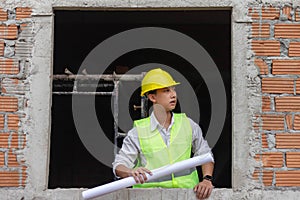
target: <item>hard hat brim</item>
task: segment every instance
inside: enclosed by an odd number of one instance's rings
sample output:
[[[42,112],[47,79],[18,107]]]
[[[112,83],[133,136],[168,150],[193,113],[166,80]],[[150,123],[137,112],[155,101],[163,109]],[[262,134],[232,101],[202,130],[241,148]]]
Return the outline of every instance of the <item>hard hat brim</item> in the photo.
[[[152,83],[151,86],[152,87],[147,88],[147,85],[144,85],[145,88],[144,91],[141,92],[141,96],[143,96],[149,92],[154,90],[166,88],[170,87],[181,84],[178,82],[174,82],[173,84],[167,85],[163,85],[155,84],[154,87]]]

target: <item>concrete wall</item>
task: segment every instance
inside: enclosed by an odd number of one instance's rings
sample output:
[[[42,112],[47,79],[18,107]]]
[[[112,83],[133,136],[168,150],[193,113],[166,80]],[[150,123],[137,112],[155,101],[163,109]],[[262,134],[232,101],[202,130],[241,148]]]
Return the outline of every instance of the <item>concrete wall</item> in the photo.
[[[280,186],[276,181],[278,171],[284,171],[283,176],[289,177],[287,171],[297,171],[300,167],[298,162],[290,168],[287,163],[288,152],[295,152],[299,146],[292,146],[283,149],[277,148],[276,133],[297,133],[297,114],[299,107],[293,107],[288,109],[276,107],[277,98],[284,96],[292,96],[297,98],[296,84],[298,71],[287,70],[283,73],[273,74],[273,59],[288,59],[292,57],[286,53],[291,41],[296,42],[300,41],[300,36],[296,36],[291,39],[274,36],[274,28],[276,23],[293,24],[299,24],[299,11],[300,1],[241,1],[237,0],[229,1],[207,0],[203,1],[191,0],[184,1],[140,0],[123,1],[119,0],[93,0],[89,1],[75,0],[6,0],[0,2],[0,16],[9,16],[0,19],[5,31],[0,33],[0,48],[4,49],[0,59],[4,60],[0,65],[1,88],[0,105],[1,140],[0,153],[0,199],[81,199],[80,193],[84,189],[59,189],[51,190],[47,189],[48,176],[51,111],[51,82],[53,55],[53,9],[107,9],[124,8],[129,9],[152,8],[163,8],[232,9],[232,117],[233,136],[232,189],[214,189],[211,199],[297,199],[300,193],[299,188],[300,184],[297,179],[294,185],[289,185],[289,181]],[[188,190],[171,189],[167,190],[157,189],[143,190],[125,189],[97,199],[195,199],[193,192]],[[271,90],[261,85],[269,78],[279,78],[293,79],[291,85],[293,93],[286,92],[285,87],[276,88],[276,85],[289,84],[289,80],[271,82]],[[255,23],[260,24],[271,24],[269,36],[262,36],[262,29],[258,28],[257,36],[253,35]],[[259,42],[258,49],[254,49],[253,40],[273,40],[276,44],[270,46]],[[256,8],[259,18],[254,17],[255,10],[249,14],[249,8]],[[273,47],[278,54],[269,53]],[[295,99],[287,103],[296,102],[300,100]],[[269,12],[271,6],[276,9]],[[297,172],[291,174],[297,177]],[[272,18],[263,18],[270,15]],[[292,60],[297,60],[297,55]]]

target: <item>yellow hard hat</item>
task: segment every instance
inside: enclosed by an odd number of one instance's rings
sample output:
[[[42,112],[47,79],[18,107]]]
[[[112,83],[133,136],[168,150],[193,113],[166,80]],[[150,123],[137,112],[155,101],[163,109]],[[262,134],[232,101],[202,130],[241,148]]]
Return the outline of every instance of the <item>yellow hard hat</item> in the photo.
[[[176,85],[181,84],[179,83],[174,81],[171,75],[167,72],[159,68],[151,70],[148,72],[147,72],[142,81],[141,97],[142,96],[146,94],[144,93],[146,93],[153,90],[160,89]]]

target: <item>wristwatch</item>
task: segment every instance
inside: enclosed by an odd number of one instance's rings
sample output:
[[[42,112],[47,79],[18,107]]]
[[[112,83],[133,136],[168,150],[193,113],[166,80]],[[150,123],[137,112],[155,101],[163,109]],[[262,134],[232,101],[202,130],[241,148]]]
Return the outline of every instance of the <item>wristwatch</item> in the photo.
[[[209,181],[212,181],[213,177],[209,175],[206,175],[202,178]]]

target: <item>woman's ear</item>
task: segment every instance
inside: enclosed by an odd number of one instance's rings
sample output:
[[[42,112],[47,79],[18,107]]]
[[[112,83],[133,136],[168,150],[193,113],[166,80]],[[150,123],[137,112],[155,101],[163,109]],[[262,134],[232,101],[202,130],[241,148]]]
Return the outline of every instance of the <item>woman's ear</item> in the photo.
[[[155,94],[148,94],[148,99],[153,103],[157,102],[156,101]]]

